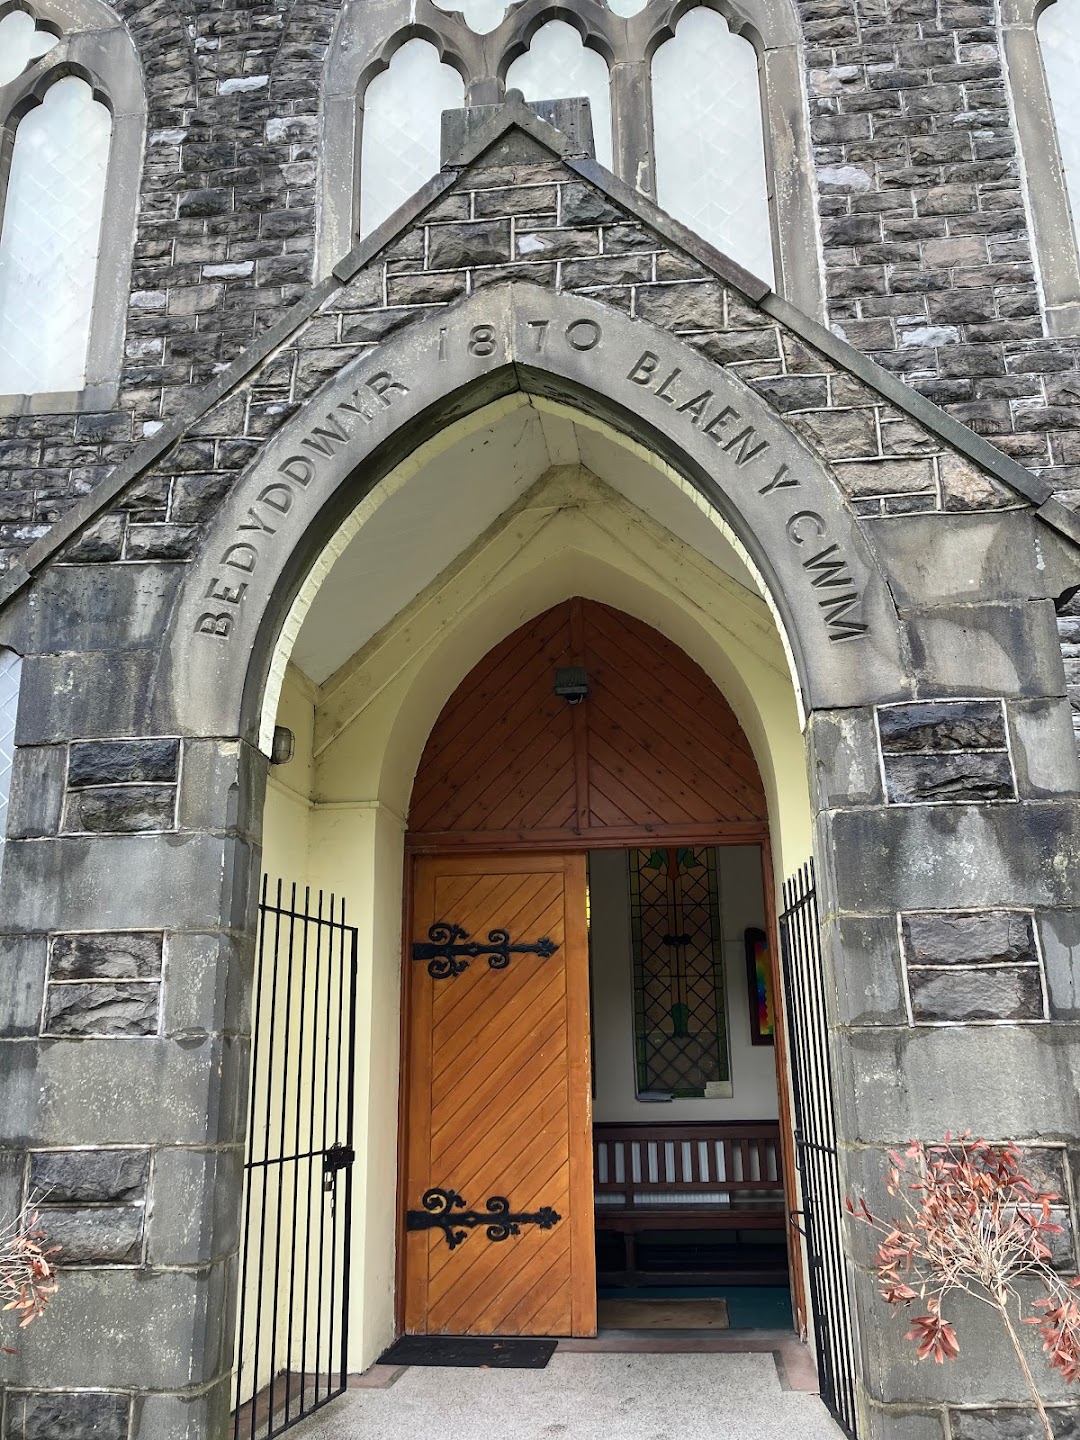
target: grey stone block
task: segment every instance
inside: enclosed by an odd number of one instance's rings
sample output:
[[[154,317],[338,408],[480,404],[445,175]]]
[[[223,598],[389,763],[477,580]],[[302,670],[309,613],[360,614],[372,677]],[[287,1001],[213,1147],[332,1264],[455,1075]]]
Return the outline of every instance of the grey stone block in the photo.
[[[225,1376],[209,1387],[189,1394],[149,1394],[141,1397],[135,1416],[133,1440],[205,1440],[209,1436],[226,1434],[231,1425],[232,1387],[230,1378]]]
[[[811,715],[808,726],[810,772],[815,788],[815,803],[822,808],[882,803],[882,784],[873,713],[870,709],[837,711],[816,711]]]
[[[129,1395],[112,1393],[61,1391],[39,1392],[11,1391],[8,1397],[6,1411],[5,1440],[128,1440],[131,1399]]]
[[[43,1034],[73,1037],[94,1035],[123,1036],[144,1036],[156,1033],[159,1025],[160,987],[154,983],[97,981],[90,983],[50,984],[47,990]]]
[[[860,1418],[860,1436],[868,1440],[945,1440],[945,1410],[913,1412],[908,1407],[880,1405],[866,1405]]]
[[[715,281],[708,281],[639,286],[636,291],[635,303],[637,316],[674,331],[689,330],[706,331],[724,328],[727,323],[724,288]]]
[[[1008,753],[983,752],[979,753],[926,755],[885,755],[884,763],[887,794],[891,803],[939,802],[943,801],[972,802],[1012,799],[1016,794]]]
[[[141,1258],[144,1211],[142,1206],[125,1206],[110,1205],[90,1208],[44,1208],[41,1212],[41,1224],[49,1245],[61,1246],[54,1263],[62,1267],[86,1264],[137,1264]]]
[[[992,1407],[965,1410],[949,1407],[953,1440],[1045,1440],[1045,1433],[1040,1419],[1033,1407],[1014,1408]],[[1053,1407],[1048,1411],[1055,1440],[1080,1440],[1080,1410],[1070,1407]]]
[[[63,803],[64,771],[63,746],[36,746],[16,748],[12,766],[6,832],[9,838],[30,838],[57,834]]]
[[[248,1032],[251,1026],[250,981],[253,965],[253,938],[216,933],[175,932],[170,936],[168,948],[168,976],[163,999],[163,1033],[178,1039],[221,1032],[235,1034]]]
[[[511,228],[509,220],[483,220],[485,221],[433,225],[429,227],[428,263],[431,269],[454,270],[474,265],[498,264],[511,260]]]
[[[73,1268],[63,1275],[63,1301],[51,1308],[47,1324],[32,1325],[20,1334],[17,1353],[7,1358],[9,1383],[20,1389],[30,1383],[38,1387],[144,1390],[149,1376],[162,1391],[183,1392],[217,1380],[231,1365],[233,1305],[230,1292],[235,1282],[235,1264],[231,1261],[196,1270],[148,1271],[135,1267]],[[110,1324],[101,1324],[106,1313]]]
[[[11,929],[59,931],[115,930],[121,920],[125,929],[154,929],[162,927],[211,931],[223,924],[228,928],[245,928],[258,879],[252,850],[245,842],[211,834],[186,832],[161,838],[148,835],[116,835],[103,844],[88,836],[67,836],[51,842],[11,841],[5,846],[4,865],[0,877],[0,911]]]
[[[836,1096],[843,1115],[842,1132],[851,1143],[898,1145],[915,1136],[932,1139],[969,1129],[977,1136],[1029,1136],[1034,1123],[1040,1135],[1074,1135],[1080,1114],[1076,1088],[1080,1075],[1080,1062],[1072,1052],[1077,1043],[1072,1025],[918,1026],[905,1032],[866,1028],[850,1032],[849,1042],[837,1052],[841,1073]]]
[[[1038,798],[1076,792],[1080,785],[1080,764],[1068,700],[1052,699],[1009,702],[1008,712],[1019,795]]]
[[[162,963],[163,934],[155,931],[101,932],[57,934],[52,937],[50,944],[49,974],[52,980],[109,979],[146,979],[160,976]]]
[[[105,1148],[120,1145],[209,1145],[242,1143],[248,1099],[248,1044],[244,1040],[213,1037],[181,1042],[150,1037],[120,1047],[114,1038],[88,1038],[74,1044],[67,1039],[0,1041],[0,1060],[5,1078],[4,1131],[15,1136],[34,1135],[34,1144],[50,1148],[86,1145],[88,1135]]]
[[[917,751],[955,751],[977,749],[1006,749],[1007,741],[1004,710],[1000,702],[962,700],[947,702],[927,702],[879,707],[877,714],[883,753],[890,754]]]
[[[153,729],[147,720],[148,698],[153,694],[153,674],[158,658],[152,650],[144,648],[128,651],[113,648],[100,651],[27,657],[24,661],[16,739],[18,744],[39,744],[90,736],[138,734]]]
[[[996,968],[923,969],[913,968],[908,971],[908,983],[913,1015],[916,1021],[1031,1020],[1044,1018],[1044,1004],[1040,972],[1036,966],[1007,966]]]
[[[89,786],[115,785],[139,782],[171,782],[176,780],[179,766],[179,741],[175,739],[153,739],[147,740],[79,742],[70,747],[68,778],[69,790]]]
[[[875,1293],[868,1275],[856,1274],[855,1281],[861,1334],[865,1352],[864,1382],[875,1399],[887,1397],[895,1402],[926,1406],[947,1403],[952,1418],[964,1404],[984,1403],[990,1395],[999,1406],[1024,1405],[1030,1398],[1020,1367],[999,1319],[988,1307],[971,1297],[954,1292],[946,1303],[946,1315],[955,1325],[960,1345],[960,1359],[954,1364],[940,1365],[918,1360],[913,1342],[904,1339],[910,1311],[893,1317]],[[1035,1327],[1018,1327],[1030,1367],[1039,1378],[1044,1398],[1050,1402],[1072,1402],[1066,1385],[1046,1366]]]
[[[1031,963],[1038,959],[1030,916],[1002,911],[992,912],[930,912],[905,914],[902,919],[902,932],[908,965],[937,966],[983,964]]]
[[[175,824],[176,788],[171,786],[134,785],[110,787],[103,786],[70,793],[65,807],[64,828],[66,832],[88,832],[96,834],[115,834],[170,830]]]
[[[1070,800],[1014,804],[913,806],[829,812],[819,819],[818,857],[857,856],[859,863],[832,865],[830,891],[839,909],[868,913],[963,908],[967,910],[1070,908],[1080,890],[1080,807]]]
[[[1012,511],[998,514],[953,515],[945,525],[939,515],[892,517],[885,521],[869,520],[863,522],[889,572],[890,585],[900,606],[922,608],[952,601],[966,603],[1051,595],[1058,582],[1059,565],[1046,563],[1046,527],[1035,521],[1041,535],[1037,549],[1030,512]]]
[[[922,690],[936,696],[963,695],[1003,696],[1008,698],[1057,696],[1065,693],[1060,651],[1056,641],[1056,619],[1052,602],[1035,600],[1021,603],[944,606],[900,611],[911,643],[915,672]]]
[[[96,1149],[81,1150],[33,1151],[30,1157],[30,1193],[41,1193],[51,1204],[74,1203],[101,1203],[130,1201],[144,1198],[149,1166],[149,1151],[145,1149]]]
[[[147,1262],[152,1265],[195,1265],[230,1255],[239,1247],[240,1207],[238,1201],[242,1191],[244,1152],[242,1145],[229,1150],[160,1149],[155,1156],[153,1204],[147,1227]]]
[[[1037,918],[1043,953],[1048,995],[1052,1016],[1063,1019],[1080,1018],[1080,911],[1072,909],[1042,912]]]
[[[40,1030],[45,980],[46,942],[44,936],[21,934],[0,934],[0,1036],[34,1035]]]
[[[577,181],[569,181],[560,187],[561,197],[560,223],[569,226],[603,225],[616,224],[626,220],[627,215],[590,185]]]
[[[184,766],[179,789],[177,823],[182,829],[227,831],[245,836],[254,842],[259,837],[268,760],[255,747],[241,741],[187,740],[184,749]]]
[[[115,650],[122,636],[123,649],[154,647],[158,642],[177,579],[176,566],[136,566],[99,564],[66,565],[48,570],[35,582],[35,604],[29,609],[25,650],[38,654],[58,654],[80,650]]]
[[[842,1025],[906,1025],[908,1021],[895,916],[890,914],[878,916],[829,916],[822,922],[821,933],[823,953],[835,990],[835,1016],[830,1014],[830,1022]]]

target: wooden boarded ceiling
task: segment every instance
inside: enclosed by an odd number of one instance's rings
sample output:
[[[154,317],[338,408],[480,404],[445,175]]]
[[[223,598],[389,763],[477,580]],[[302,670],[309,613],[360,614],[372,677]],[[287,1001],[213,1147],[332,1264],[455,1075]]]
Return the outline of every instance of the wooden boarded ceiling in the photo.
[[[706,673],[679,648],[651,627],[607,605],[576,598],[545,612],[507,637],[474,668],[448,701],[430,735],[415,780],[409,819],[410,842],[417,850],[446,845],[559,845],[584,841],[590,846],[637,842],[645,831],[659,839],[764,840],[767,814],[763,786],[750,746],[728,704]],[[556,668],[583,665],[589,675],[589,697],[574,706],[553,693]]]

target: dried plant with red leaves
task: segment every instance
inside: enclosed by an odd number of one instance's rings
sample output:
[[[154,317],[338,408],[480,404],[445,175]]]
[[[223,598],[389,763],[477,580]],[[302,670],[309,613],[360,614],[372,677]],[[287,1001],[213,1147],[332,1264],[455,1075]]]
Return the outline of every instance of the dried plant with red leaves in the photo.
[[[1070,1383],[1080,1377],[1080,1279],[1066,1280],[1053,1269],[1048,1238],[1064,1230],[1052,1217],[1052,1207],[1061,1197],[1038,1189],[1022,1172],[1020,1152],[1013,1146],[972,1139],[966,1134],[934,1145],[912,1140],[903,1155],[890,1151],[887,1190],[899,1203],[900,1217],[888,1221],[874,1215],[863,1200],[846,1200],[848,1212],[880,1234],[875,1266],[881,1298],[896,1310],[918,1304],[926,1311],[914,1317],[905,1338],[914,1341],[919,1357],[940,1363],[957,1358],[960,1348],[954,1327],[943,1315],[946,1300],[956,1290],[972,1296],[996,1310],[1010,1339],[1048,1440],[1054,1440],[1049,1418],[1021,1345],[1016,1322],[1039,1326],[1049,1365]],[[1036,1282],[1045,1294],[1031,1306],[1039,1313],[1024,1317],[1019,1281]]]
[[[59,1245],[46,1248],[47,1240],[41,1225],[39,1212],[31,1204],[5,1228],[0,1230],[0,1310],[14,1312],[19,1318],[19,1328],[25,1327],[41,1316],[48,1302],[57,1289],[56,1272],[52,1258],[60,1249]]]

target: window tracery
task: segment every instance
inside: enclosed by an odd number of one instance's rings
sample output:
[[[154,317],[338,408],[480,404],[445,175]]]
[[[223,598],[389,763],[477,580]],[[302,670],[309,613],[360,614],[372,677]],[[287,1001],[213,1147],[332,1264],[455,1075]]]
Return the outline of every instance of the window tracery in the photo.
[[[368,122],[378,109],[380,80],[405,44],[421,40],[437,49],[441,63],[462,75],[465,105],[497,105],[509,89],[520,89],[529,102],[588,96],[598,161],[747,268],[760,275],[807,313],[820,317],[822,308],[812,176],[797,20],[790,0],[636,0],[582,0],[557,6],[546,0],[382,0],[378,6],[345,0],[328,58],[319,250],[321,273],[325,273],[387,214],[370,200],[369,167],[385,170],[390,152]],[[446,104],[432,93],[427,109]],[[429,145],[423,160],[435,174]]]
[[[131,38],[117,15],[100,0],[80,0],[60,6],[55,0],[42,0],[40,7],[0,4],[0,345],[0,409],[109,408],[118,385],[143,135],[143,101],[140,68]]]
[[[609,169],[613,168],[610,78],[607,63],[596,50],[588,48],[574,28],[563,20],[549,20],[534,34],[528,47],[510,64],[505,77],[506,89],[520,89],[527,102],[585,96],[590,101],[596,158]]]

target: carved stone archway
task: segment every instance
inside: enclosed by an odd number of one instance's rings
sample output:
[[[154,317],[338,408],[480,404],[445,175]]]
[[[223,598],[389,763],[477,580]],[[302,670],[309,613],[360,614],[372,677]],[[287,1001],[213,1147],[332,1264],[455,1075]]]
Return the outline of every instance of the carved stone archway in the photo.
[[[177,599],[161,693],[162,724],[250,735],[261,704],[262,683],[288,604],[329,533],[409,453],[448,422],[516,389],[555,396],[608,419],[619,430],[642,441],[696,488],[715,524],[728,526],[760,575],[790,641],[806,710],[907,698],[896,609],[880,569],[836,482],[804,441],[749,390],[678,338],[586,298],[561,295],[528,285],[510,284],[486,289],[458,307],[395,337],[344,370],[274,439],[219,513]]]

